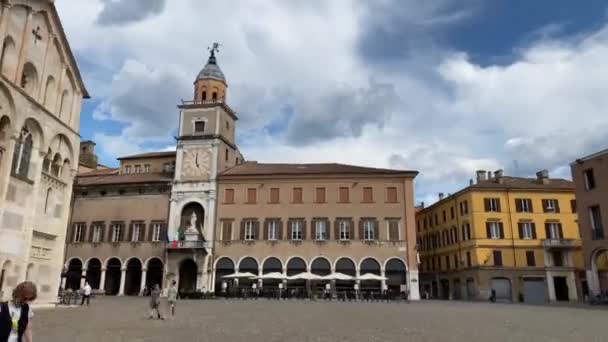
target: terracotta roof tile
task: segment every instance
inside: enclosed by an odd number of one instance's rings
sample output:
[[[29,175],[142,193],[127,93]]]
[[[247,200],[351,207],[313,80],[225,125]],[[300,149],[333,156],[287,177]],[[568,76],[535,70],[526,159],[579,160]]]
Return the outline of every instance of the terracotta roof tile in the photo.
[[[108,185],[130,184],[147,183],[170,183],[173,179],[172,174],[162,173],[151,173],[129,174],[120,174],[114,173],[90,175],[88,174],[81,175],[76,178],[76,186],[85,186]]]
[[[518,189],[536,189],[573,190],[575,189],[574,182],[564,179],[554,178],[550,178],[548,183],[544,184],[540,182],[535,178],[529,178],[505,176],[501,185],[496,179],[481,181],[469,187],[480,189],[487,188]]]
[[[152,152],[126,156],[118,158],[118,160],[140,159],[147,158],[156,158],[171,157],[175,157],[177,152],[173,151],[163,151],[161,152]]]
[[[325,174],[373,174],[396,175],[415,175],[419,172],[415,171],[387,169],[367,167],[333,163],[305,164],[290,164],[268,163],[246,162],[242,164],[237,165],[222,172],[219,177],[236,176],[251,176],[274,175],[302,175]]]

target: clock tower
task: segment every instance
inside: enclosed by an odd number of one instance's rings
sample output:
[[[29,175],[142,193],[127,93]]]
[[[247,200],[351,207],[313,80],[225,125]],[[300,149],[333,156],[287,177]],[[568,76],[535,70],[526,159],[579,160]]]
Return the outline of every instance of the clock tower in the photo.
[[[235,129],[237,118],[236,113],[226,104],[227,84],[225,77],[218,64],[216,55],[219,51],[219,44],[215,43],[209,49],[210,53],[207,63],[194,80],[194,93],[192,101],[183,101],[179,106],[179,126],[177,139],[175,175],[171,196],[168,233],[170,241],[174,241],[168,249],[168,280],[177,280],[181,277],[197,277],[183,282],[178,281],[179,284],[196,284],[195,288],[179,288],[181,292],[196,291],[209,291],[211,278],[211,256],[213,252],[213,239],[215,228],[215,217],[217,197],[217,174],[243,161],[243,159],[235,144]]]

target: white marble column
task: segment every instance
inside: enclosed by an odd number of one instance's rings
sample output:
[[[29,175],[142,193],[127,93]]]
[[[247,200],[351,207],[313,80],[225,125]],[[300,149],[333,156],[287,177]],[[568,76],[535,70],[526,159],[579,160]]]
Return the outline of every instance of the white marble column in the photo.
[[[143,267],[141,275],[140,288],[140,292],[138,293],[142,294],[144,289],[146,285],[147,269]]]
[[[126,277],[126,268],[121,268],[121,275],[119,291],[118,296],[123,296],[124,294],[125,283]]]
[[[101,289],[105,291],[105,282],[106,272],[106,268],[102,268],[101,271],[101,273],[99,285],[99,289]]]
[[[408,272],[407,281],[407,286],[409,293],[409,299],[412,300],[420,300],[419,285],[419,273],[416,269],[416,271],[410,271]]]
[[[85,286],[86,278],[87,269],[83,269],[81,275],[80,288],[83,288]]]

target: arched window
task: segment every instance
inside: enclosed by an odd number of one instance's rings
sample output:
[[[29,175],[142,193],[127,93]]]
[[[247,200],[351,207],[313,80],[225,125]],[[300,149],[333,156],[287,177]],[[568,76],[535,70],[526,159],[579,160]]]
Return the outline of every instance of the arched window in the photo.
[[[55,103],[56,91],[56,87],[55,80],[53,76],[49,76],[47,79],[44,96],[43,101],[44,99],[44,104],[47,108],[52,109],[53,109]]]
[[[18,176],[27,177],[28,175],[32,150],[33,144],[33,140],[32,135],[27,128],[23,128],[19,138],[15,145],[12,167],[12,174]]]
[[[215,92],[213,92],[212,96],[212,100],[215,101],[217,100],[217,93]]]
[[[10,79],[14,78],[15,69],[17,64],[17,53],[14,41],[11,37],[6,37],[3,43],[0,58],[0,67],[3,75]]]
[[[28,62],[24,65],[23,72],[21,76],[20,85],[27,93],[33,96],[37,88],[38,78],[38,74],[34,65]]]
[[[203,91],[202,94],[202,101],[205,101],[206,99],[206,91]]]
[[[51,205],[52,192],[52,188],[48,188],[47,191],[45,199],[45,203],[44,212],[46,214],[48,213]]]
[[[61,173],[62,161],[62,157],[58,154],[56,154],[53,159],[51,167],[51,174],[56,177],[59,177]]]

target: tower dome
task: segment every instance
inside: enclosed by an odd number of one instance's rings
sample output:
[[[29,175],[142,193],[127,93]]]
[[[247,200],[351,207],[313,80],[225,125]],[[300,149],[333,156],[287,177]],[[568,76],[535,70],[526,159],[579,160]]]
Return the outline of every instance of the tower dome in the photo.
[[[219,50],[219,43],[213,43],[213,45],[210,49],[210,55],[206,64],[202,70],[199,73],[194,83],[194,102],[210,103],[225,102],[226,98],[227,83],[224,75],[217,63],[216,54]]]
[[[196,80],[201,80],[210,78],[218,80],[225,82],[226,80],[224,75],[217,63],[215,52],[218,51],[219,44],[214,43],[214,47],[210,49],[210,55],[206,65],[204,67],[199,73]]]

